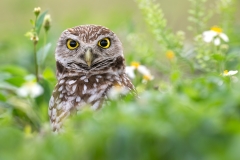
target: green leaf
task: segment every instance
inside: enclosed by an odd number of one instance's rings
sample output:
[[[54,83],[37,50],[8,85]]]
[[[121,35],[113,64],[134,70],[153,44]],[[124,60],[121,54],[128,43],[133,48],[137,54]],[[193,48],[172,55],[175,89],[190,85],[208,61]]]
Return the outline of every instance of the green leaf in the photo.
[[[13,77],[6,80],[6,82],[7,82],[12,85],[19,87],[25,82],[25,81],[24,77],[22,77],[16,76],[18,77]]]
[[[5,90],[10,90],[15,91],[17,88],[14,86],[6,82],[1,82],[0,85],[0,89]]]
[[[171,73],[171,81],[174,82],[178,81],[181,77],[181,73],[179,71],[175,71]]]
[[[46,11],[42,13],[39,17],[36,22],[36,30],[37,34],[39,34],[41,29],[42,23],[43,25],[44,18],[48,11]]]
[[[51,68],[48,67],[44,70],[43,75],[44,79],[55,79],[55,74]]]
[[[30,32],[25,33],[25,36],[29,38],[30,39],[31,39],[33,35],[33,31],[28,31]]]
[[[39,50],[37,53],[37,61],[38,65],[40,65],[44,63],[44,61],[46,58],[48,54],[51,47],[51,43],[49,43],[40,49]]]
[[[30,21],[30,22],[34,27],[34,22],[31,18]]]
[[[218,61],[222,61],[225,60],[225,56],[220,54],[216,54],[212,55],[212,58]]]
[[[7,100],[5,96],[1,93],[0,94],[0,101],[5,102]]]
[[[1,66],[0,68],[0,72],[3,71],[1,72],[5,72],[9,73],[14,76],[26,76],[28,73],[25,69],[20,67],[21,66],[9,65],[4,65],[6,66]]]
[[[3,72],[1,73],[0,74],[0,82],[6,80],[4,79],[8,79],[12,77],[13,76],[9,73]]]

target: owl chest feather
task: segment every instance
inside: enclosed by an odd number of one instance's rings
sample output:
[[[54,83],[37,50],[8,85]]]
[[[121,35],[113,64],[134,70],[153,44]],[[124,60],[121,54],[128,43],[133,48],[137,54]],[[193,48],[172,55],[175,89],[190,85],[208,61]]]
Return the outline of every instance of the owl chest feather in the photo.
[[[63,118],[69,115],[70,113],[79,111],[83,107],[87,105],[87,104],[91,106],[91,108],[95,110],[101,107],[103,100],[107,98],[107,92],[112,86],[117,85],[126,86],[129,90],[133,89],[131,83],[125,74],[119,75],[105,74],[100,75],[94,75],[88,78],[86,75],[80,76],[70,77],[66,77],[59,80],[57,84],[50,100],[49,107],[49,115],[52,121],[59,121]]]
[[[88,77],[84,75],[83,76],[77,77],[66,77],[62,79],[60,79],[56,87],[55,91],[53,95],[54,97],[58,97],[61,101],[70,103],[73,105],[71,106],[75,106],[78,111],[83,106],[86,104],[94,105],[94,103],[100,101],[105,96],[106,92],[112,84],[114,82],[112,78],[110,81],[111,76],[107,79],[101,75],[99,75]],[[100,104],[94,107],[97,107],[92,109],[97,109],[97,108]],[[68,109],[72,109],[70,108],[65,108]]]

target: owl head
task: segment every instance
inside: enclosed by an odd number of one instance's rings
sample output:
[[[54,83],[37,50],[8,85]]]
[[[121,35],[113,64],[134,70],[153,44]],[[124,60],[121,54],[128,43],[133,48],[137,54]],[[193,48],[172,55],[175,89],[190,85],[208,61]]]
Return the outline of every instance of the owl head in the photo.
[[[102,26],[92,25],[83,25],[75,27],[63,31],[59,39],[55,52],[55,57],[57,65],[57,72],[61,74],[65,72],[70,73],[68,72],[79,74],[81,73],[86,74],[99,74],[99,72],[111,72],[115,69],[118,69],[118,71],[124,70],[124,61],[122,45],[118,37],[111,31],[109,29]]]

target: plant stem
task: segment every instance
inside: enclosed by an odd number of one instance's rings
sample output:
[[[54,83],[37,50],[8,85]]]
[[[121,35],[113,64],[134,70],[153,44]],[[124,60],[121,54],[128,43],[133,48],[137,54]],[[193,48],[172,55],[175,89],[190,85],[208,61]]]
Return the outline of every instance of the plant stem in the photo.
[[[35,69],[36,79],[38,83],[39,81],[38,70],[37,57],[36,47],[36,43],[34,43],[34,55],[35,65]]]
[[[44,46],[46,46],[47,37],[47,33],[49,32],[45,31],[44,34],[44,44],[43,42]]]
[[[34,54],[35,68],[35,73],[37,82],[39,82],[39,75],[38,70],[37,55],[37,50],[36,46],[38,42],[39,41],[33,41],[34,49]],[[35,34],[37,34],[36,31],[36,23],[38,16],[37,14],[35,18],[34,28],[33,29]]]

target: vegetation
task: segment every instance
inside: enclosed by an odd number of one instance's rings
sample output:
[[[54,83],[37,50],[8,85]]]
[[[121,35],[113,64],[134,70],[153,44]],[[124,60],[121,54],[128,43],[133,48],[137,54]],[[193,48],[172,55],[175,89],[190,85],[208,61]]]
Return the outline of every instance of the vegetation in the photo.
[[[36,7],[32,16],[35,20],[31,20],[32,27],[30,31],[26,33],[29,45],[27,49],[32,60],[30,64],[16,64],[12,63],[0,65],[0,159],[60,159],[146,159],[198,159],[237,160],[240,156],[239,148],[240,144],[240,77],[238,71],[240,67],[240,37],[237,20],[235,19],[237,0],[220,0],[216,1],[198,0],[189,0],[189,24],[188,28],[192,36],[187,35],[188,31],[173,31],[168,24],[163,11],[159,3],[153,0],[135,0],[136,4],[140,10],[148,28],[149,32],[131,31],[132,24],[126,24],[129,31],[125,44],[130,48],[125,55],[128,67],[134,68],[134,76],[133,81],[138,91],[140,98],[135,98],[128,95],[121,100],[115,99],[98,111],[92,111],[87,108],[77,115],[66,121],[65,132],[60,134],[52,133],[49,123],[47,109],[50,96],[56,82],[53,55],[48,55],[53,48],[53,44],[47,39],[52,39],[52,21],[50,15]],[[0,46],[0,53],[6,52],[7,48]],[[27,44],[22,44],[23,50]],[[211,24],[213,18],[215,24]],[[21,39],[27,39],[23,35]],[[9,53],[13,59],[13,54]]]

